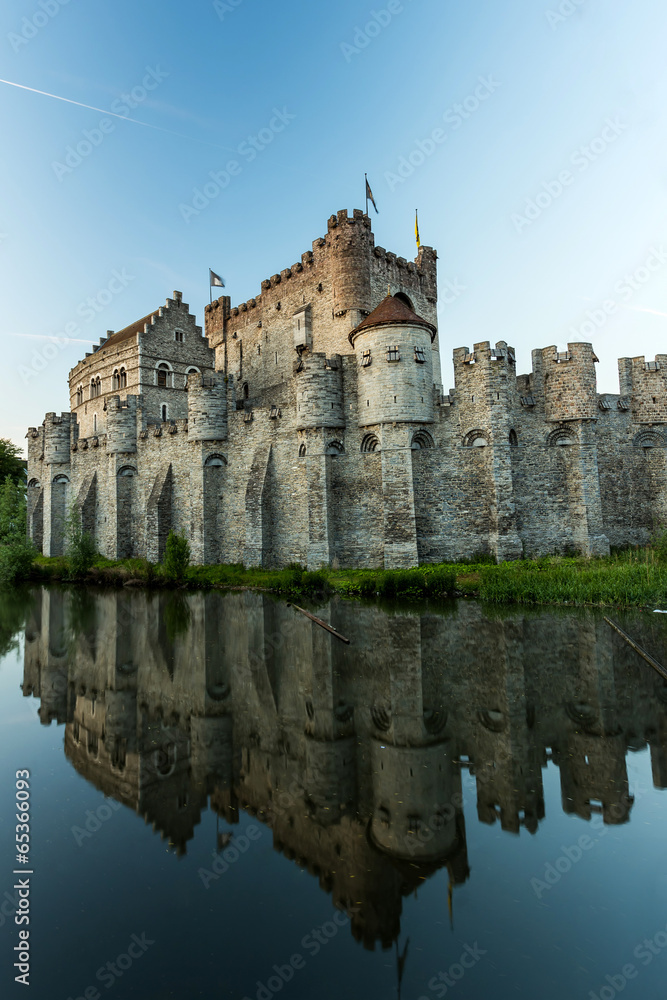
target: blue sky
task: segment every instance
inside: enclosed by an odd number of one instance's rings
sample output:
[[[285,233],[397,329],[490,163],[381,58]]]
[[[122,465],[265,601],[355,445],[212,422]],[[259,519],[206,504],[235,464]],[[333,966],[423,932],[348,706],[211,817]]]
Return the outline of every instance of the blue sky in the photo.
[[[0,78],[34,90],[0,84],[0,270],[5,381],[0,408],[0,433],[23,446],[26,426],[40,423],[45,411],[67,409],[67,372],[108,329],[118,330],[155,308],[178,288],[203,322],[209,266],[224,275],[234,303],[258,293],[262,279],[295,262],[326,229],[326,218],[341,208],[363,207],[363,175],[368,173],[381,214],[372,217],[377,243],[405,257],[415,257],[414,208],[419,207],[422,242],[437,247],[440,260],[440,331],[445,389],[452,385],[451,351],[484,340],[506,340],[517,348],[519,372],[530,371],[530,349],[592,339],[599,358],[599,391],[618,391],[616,358],[667,351],[667,61],[664,56],[667,16],[664,0],[391,0],[277,4],[261,0],[67,0],[4,0],[0,14]],[[226,186],[206,203],[194,196],[232,161],[237,163]],[[37,89],[99,110],[38,94]]]

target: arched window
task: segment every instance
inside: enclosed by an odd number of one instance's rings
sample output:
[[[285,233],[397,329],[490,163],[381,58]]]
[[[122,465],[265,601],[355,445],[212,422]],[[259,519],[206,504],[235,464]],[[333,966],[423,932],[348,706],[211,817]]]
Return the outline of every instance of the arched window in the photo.
[[[398,292],[393,297],[401,301],[406,305],[414,312],[414,307],[412,302],[406,294],[402,292]]]
[[[375,434],[369,433],[362,438],[361,449],[361,453],[373,453],[380,450],[380,444],[379,440]]]
[[[120,388],[119,372],[117,368],[113,370],[112,381],[112,390],[116,390]]]
[[[83,385],[79,385],[76,391],[76,405],[78,406],[82,405],[83,401],[84,394]]]
[[[53,482],[55,484],[69,484],[69,479],[65,474],[61,474],[54,477]]]
[[[463,446],[466,447],[479,448],[488,446],[488,441],[485,430],[475,429],[466,434],[463,440]]]
[[[518,446],[518,437],[516,431],[512,428],[509,435],[509,442],[510,446]]]
[[[546,440],[549,447],[569,447],[578,443],[576,435],[576,431],[567,427],[560,427],[551,432]]]
[[[137,472],[136,468],[128,465],[121,467],[117,473],[118,477],[132,477],[136,476]]]
[[[96,434],[97,432],[97,413],[93,414],[93,433]]]
[[[220,454],[212,454],[205,459],[204,466],[206,468],[218,468],[226,466],[227,462],[224,456]]]
[[[299,447],[299,458],[302,458],[306,456],[307,451],[306,446],[305,444],[301,444]]]
[[[646,429],[638,433],[633,440],[634,447],[646,449],[648,448],[665,447],[665,439],[658,431]]]
[[[327,445],[325,454],[335,456],[344,454],[344,447],[343,443],[339,440],[333,440]]]
[[[191,366],[187,368],[185,376],[185,385],[187,388],[189,377],[194,375],[201,374],[200,370],[195,366]]]
[[[101,379],[99,375],[92,378],[90,385],[90,397],[91,399],[99,397],[101,393]]]
[[[168,418],[168,409],[167,404],[162,404],[161,407],[161,416],[162,422],[166,422]]]
[[[242,395],[244,400],[248,400],[249,398],[249,386],[247,382],[244,382],[242,388]]]
[[[421,450],[432,449],[434,446],[434,442],[432,436],[425,430],[419,430],[414,435],[412,439],[411,448],[414,450]]]
[[[121,367],[119,374],[119,388],[123,389],[127,388],[127,373],[125,368]]]
[[[155,374],[155,384],[159,387],[165,388],[172,386],[172,373],[170,365],[166,362],[161,362],[156,365]]]

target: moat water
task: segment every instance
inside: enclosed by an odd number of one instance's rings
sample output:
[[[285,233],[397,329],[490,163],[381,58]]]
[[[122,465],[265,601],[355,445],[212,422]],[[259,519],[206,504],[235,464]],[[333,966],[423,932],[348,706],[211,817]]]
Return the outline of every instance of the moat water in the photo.
[[[251,593],[193,595],[70,591],[53,587],[0,597],[0,898],[1,994],[44,1000],[233,998],[237,1000],[414,1000],[498,998],[666,1000],[667,990],[667,684],[594,612],[488,608],[473,602],[381,606],[336,600],[309,608],[351,640],[348,646],[279,600]],[[661,614],[617,614],[611,615],[661,662],[667,663],[667,620]],[[29,788],[28,864],[18,861],[15,785],[26,778]],[[14,981],[15,946],[29,944],[29,990]],[[16,908],[30,921],[15,923]]]

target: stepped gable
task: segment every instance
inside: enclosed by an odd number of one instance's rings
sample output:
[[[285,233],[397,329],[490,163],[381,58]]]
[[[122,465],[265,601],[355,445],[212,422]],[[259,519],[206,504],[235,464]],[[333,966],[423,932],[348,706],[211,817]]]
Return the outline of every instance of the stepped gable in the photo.
[[[389,294],[382,301],[349,335],[350,344],[354,342],[356,335],[365,329],[387,325],[400,325],[423,326],[430,330],[432,343],[437,332],[434,326],[411,310],[409,306],[400,299]]]

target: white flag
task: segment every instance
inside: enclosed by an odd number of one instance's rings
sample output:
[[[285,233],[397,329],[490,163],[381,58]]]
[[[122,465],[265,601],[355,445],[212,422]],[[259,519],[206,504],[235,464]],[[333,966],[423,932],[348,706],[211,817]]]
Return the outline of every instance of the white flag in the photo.
[[[221,277],[210,269],[209,268],[210,282],[210,286],[225,287],[225,283],[222,277]]]

